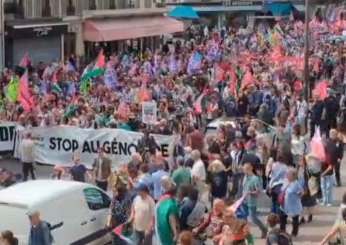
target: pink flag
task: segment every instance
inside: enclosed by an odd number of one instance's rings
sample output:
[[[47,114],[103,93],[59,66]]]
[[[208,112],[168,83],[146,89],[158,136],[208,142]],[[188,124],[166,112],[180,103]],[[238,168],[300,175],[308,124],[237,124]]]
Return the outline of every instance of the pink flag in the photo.
[[[325,81],[318,83],[316,87],[316,89],[318,92],[320,96],[320,99],[325,99],[327,95],[327,91],[328,83]]]
[[[323,145],[322,139],[321,137],[320,130],[321,129],[317,128],[313,137],[311,141],[311,154],[312,154],[318,158],[319,160],[324,161],[325,161],[326,156],[325,149]]]
[[[234,213],[235,213],[240,206],[241,206],[245,199],[247,195],[246,194],[244,195],[232,205],[229,207],[228,206],[228,210],[229,210]]]
[[[32,109],[34,104],[33,97],[30,93],[28,83],[28,73],[26,70],[25,72],[22,76],[19,83],[19,88],[18,92],[17,101],[21,103],[25,112],[31,111],[29,110]]]

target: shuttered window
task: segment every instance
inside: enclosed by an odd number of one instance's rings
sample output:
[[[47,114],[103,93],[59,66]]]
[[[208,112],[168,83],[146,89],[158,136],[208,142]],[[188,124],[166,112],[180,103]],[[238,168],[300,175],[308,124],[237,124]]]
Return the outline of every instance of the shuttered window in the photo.
[[[19,64],[19,63],[27,52],[32,63],[36,66],[39,61],[43,61],[47,65],[51,63],[55,60],[60,61],[61,57],[61,37],[38,37],[40,38],[22,39],[14,40],[13,47],[13,64]]]

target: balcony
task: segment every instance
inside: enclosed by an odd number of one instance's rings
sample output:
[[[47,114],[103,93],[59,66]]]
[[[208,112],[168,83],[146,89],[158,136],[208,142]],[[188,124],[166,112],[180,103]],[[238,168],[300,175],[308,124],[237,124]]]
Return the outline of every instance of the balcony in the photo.
[[[52,17],[51,12],[51,8],[50,6],[46,6],[42,8],[42,17],[47,18]]]
[[[67,16],[75,16],[76,14],[76,9],[74,5],[68,5],[66,11]]]

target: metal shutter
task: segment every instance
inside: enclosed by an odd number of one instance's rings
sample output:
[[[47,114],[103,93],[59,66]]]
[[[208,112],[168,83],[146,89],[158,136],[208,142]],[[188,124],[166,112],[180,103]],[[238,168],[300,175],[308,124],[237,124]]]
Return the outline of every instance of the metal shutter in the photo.
[[[59,61],[61,58],[61,37],[39,37],[41,38],[27,39],[22,39],[14,40],[13,51],[13,64],[18,64],[22,59],[27,52],[30,60],[35,67],[39,61],[43,61],[45,64],[49,64],[56,60]]]

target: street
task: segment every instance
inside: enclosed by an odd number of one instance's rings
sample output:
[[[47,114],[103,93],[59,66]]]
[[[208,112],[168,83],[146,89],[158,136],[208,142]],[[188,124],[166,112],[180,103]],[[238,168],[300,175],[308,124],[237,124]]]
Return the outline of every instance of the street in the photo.
[[[335,202],[333,207],[326,207],[316,206],[315,210],[315,214],[312,222],[307,224],[302,225],[300,228],[298,237],[294,239],[294,245],[305,245],[318,244],[322,239],[329,231],[333,225],[334,222],[341,203],[341,199],[346,189],[344,186],[339,188],[334,188],[334,194]],[[21,172],[21,168],[19,163],[17,160],[8,158],[9,159],[0,159],[0,168],[5,168],[11,171],[16,172]],[[52,171],[52,167],[50,166],[37,165],[36,172],[39,178],[48,178]],[[255,237],[255,245],[266,245],[265,240],[259,238],[261,234],[258,228],[251,224],[251,231]],[[343,178],[346,178],[346,166],[341,166],[341,174]],[[209,240],[206,245],[213,245]],[[265,216],[263,216],[261,221],[265,222]],[[290,233],[291,226],[288,226],[288,232]],[[343,161],[343,165],[346,164],[345,158]],[[346,184],[346,181],[343,183]]]

